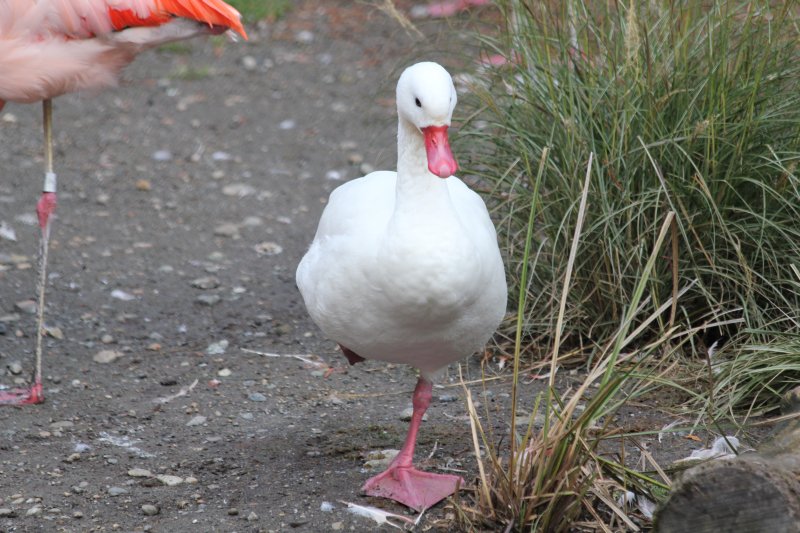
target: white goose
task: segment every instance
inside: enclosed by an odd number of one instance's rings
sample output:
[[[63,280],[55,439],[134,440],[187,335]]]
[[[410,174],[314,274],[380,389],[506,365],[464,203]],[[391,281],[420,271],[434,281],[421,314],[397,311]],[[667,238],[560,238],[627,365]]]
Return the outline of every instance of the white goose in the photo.
[[[454,493],[462,479],[458,476],[427,473],[413,468],[413,453],[420,422],[431,401],[432,381],[448,364],[480,350],[498,326],[505,312],[507,293],[504,269],[494,228],[482,199],[453,174],[457,169],[446,134],[457,98],[450,74],[437,63],[422,62],[405,69],[397,85],[397,106],[399,115],[397,172],[379,171],[343,184],[333,192],[321,217],[315,239],[297,269],[296,281],[311,317],[326,335],[338,342],[351,364],[366,358],[410,365],[421,371],[413,396],[413,415],[403,448],[386,471],[368,480],[362,489],[369,495],[391,498],[419,511]]]

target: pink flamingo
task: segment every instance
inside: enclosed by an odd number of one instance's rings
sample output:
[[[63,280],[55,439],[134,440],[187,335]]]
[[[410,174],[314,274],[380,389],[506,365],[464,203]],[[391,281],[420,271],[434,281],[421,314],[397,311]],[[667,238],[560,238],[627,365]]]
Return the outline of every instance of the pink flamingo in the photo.
[[[115,85],[122,69],[144,50],[166,43],[205,34],[219,34],[231,29],[247,39],[239,12],[221,0],[0,0],[0,111],[7,101],[25,103],[43,101],[45,148],[45,177],[42,195],[37,204],[37,213],[41,230],[35,375],[30,388],[0,393],[0,404],[40,403],[44,400],[41,380],[43,319],[50,218],[56,207],[56,178],[52,164],[52,98],[68,92],[109,87]]]

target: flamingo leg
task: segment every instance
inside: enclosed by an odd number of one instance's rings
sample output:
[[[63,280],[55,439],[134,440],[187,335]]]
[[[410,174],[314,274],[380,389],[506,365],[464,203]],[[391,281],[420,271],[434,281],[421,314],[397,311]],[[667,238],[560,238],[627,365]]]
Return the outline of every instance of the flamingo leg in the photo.
[[[432,382],[420,377],[413,394],[413,413],[406,439],[400,452],[384,472],[367,480],[362,489],[367,495],[392,499],[418,511],[426,509],[456,492],[459,486],[464,484],[464,480],[460,476],[430,473],[418,470],[413,465],[413,457],[418,431],[423,417],[431,401]]]
[[[47,264],[49,245],[51,215],[55,212],[57,202],[56,195],[56,175],[53,171],[52,107],[52,100],[48,99],[43,101],[44,148],[45,156],[45,177],[42,194],[37,204],[37,213],[41,231],[40,240],[40,252],[38,290],[35,365],[32,384],[29,389],[18,389],[10,391],[0,392],[0,404],[38,404],[44,401],[42,378],[42,361],[44,326],[44,316]]]

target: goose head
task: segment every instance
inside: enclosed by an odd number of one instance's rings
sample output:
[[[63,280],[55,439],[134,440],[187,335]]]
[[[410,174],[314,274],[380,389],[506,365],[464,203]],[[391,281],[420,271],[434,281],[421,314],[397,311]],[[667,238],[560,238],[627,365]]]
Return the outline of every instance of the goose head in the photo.
[[[433,62],[422,62],[408,67],[401,75],[398,83],[396,96],[399,119],[412,126],[410,130],[419,132],[424,139],[429,171],[440,178],[446,178],[454,174],[459,169],[450,149],[447,132],[457,100],[456,92],[450,75],[442,66]]]

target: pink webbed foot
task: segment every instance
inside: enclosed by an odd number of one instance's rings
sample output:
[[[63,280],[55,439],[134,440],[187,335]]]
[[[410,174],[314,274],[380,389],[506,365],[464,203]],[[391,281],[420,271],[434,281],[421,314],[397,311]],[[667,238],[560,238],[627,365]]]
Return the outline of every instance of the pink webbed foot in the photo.
[[[460,485],[464,485],[464,480],[460,476],[445,474],[438,474],[421,471],[411,466],[403,467],[391,466],[385,471],[367,480],[362,489],[366,495],[391,499],[417,511],[429,508],[457,491]]]
[[[0,405],[14,405],[39,404],[44,402],[43,388],[41,383],[33,383],[29,389],[16,389],[9,391],[0,391]]]

